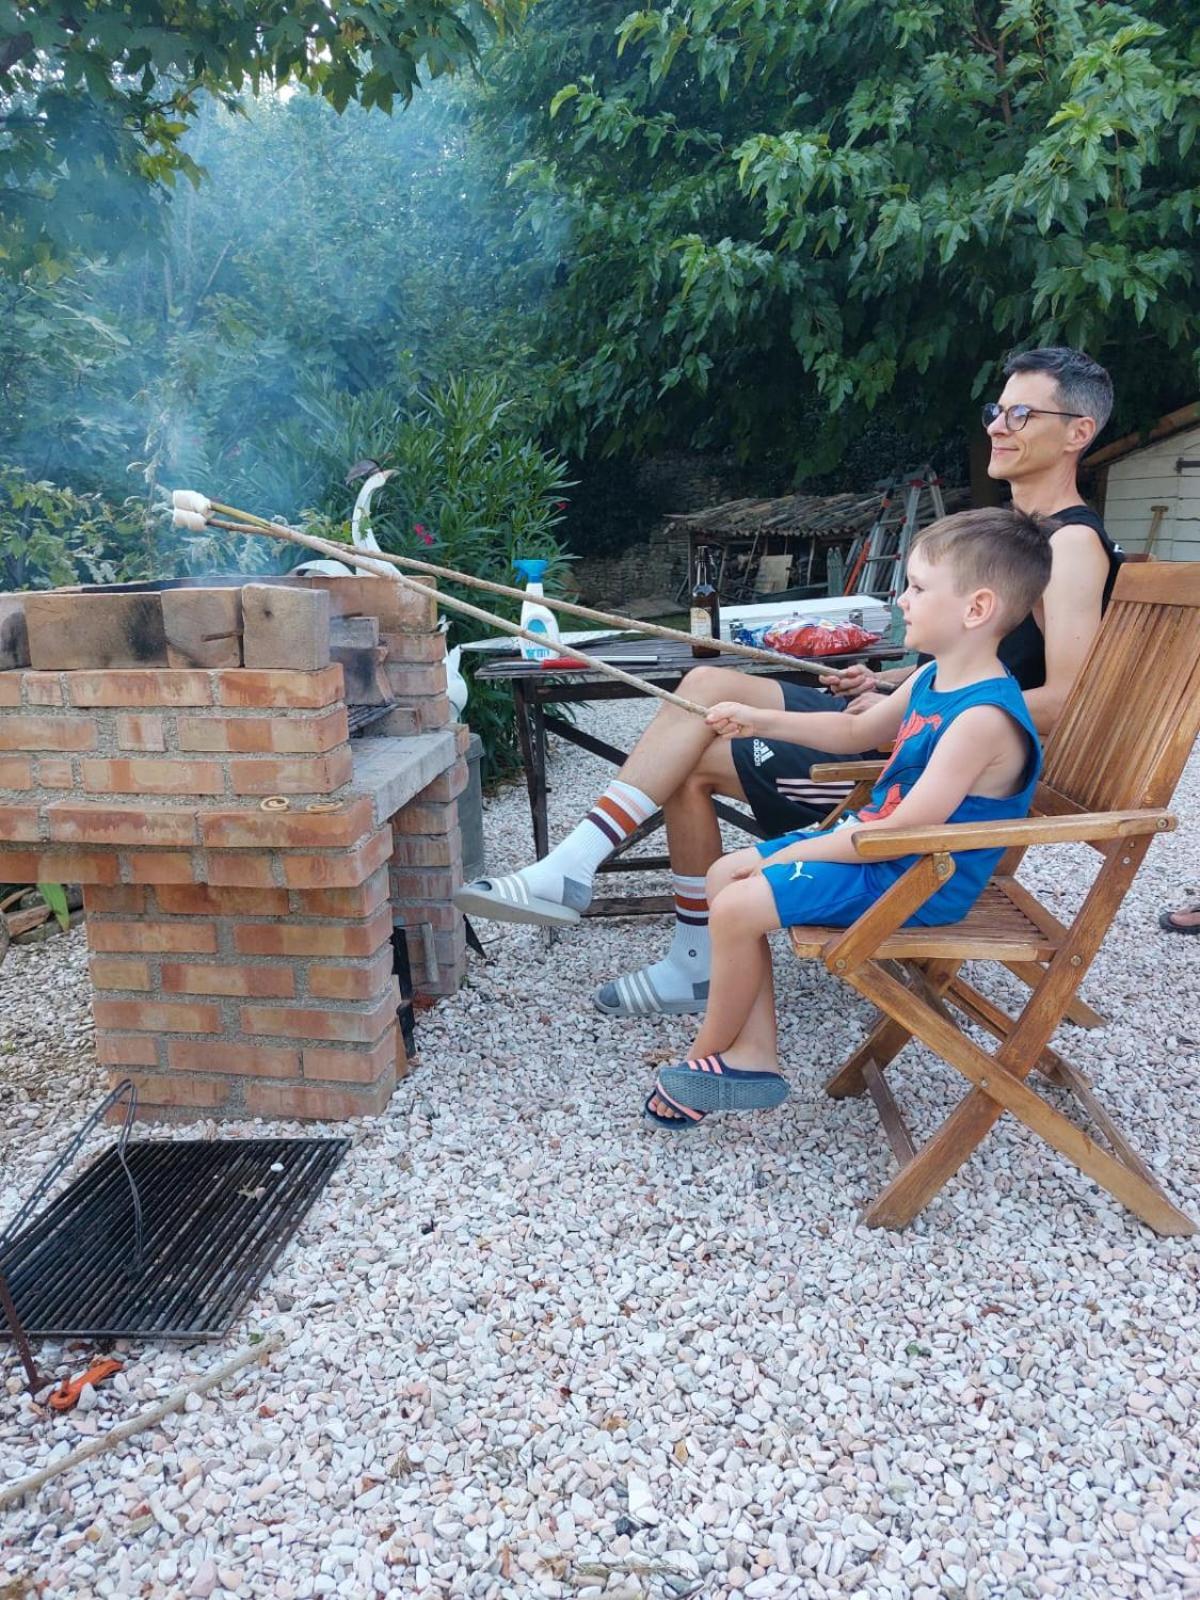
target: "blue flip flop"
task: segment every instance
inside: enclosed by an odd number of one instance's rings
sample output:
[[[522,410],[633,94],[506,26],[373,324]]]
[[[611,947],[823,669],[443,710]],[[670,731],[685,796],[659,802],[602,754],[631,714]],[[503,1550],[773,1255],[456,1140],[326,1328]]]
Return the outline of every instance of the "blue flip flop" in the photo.
[[[653,1126],[675,1135],[689,1133],[695,1130],[705,1119],[705,1113],[679,1104],[661,1089],[660,1084],[656,1086],[644,1103],[643,1118]],[[679,1112],[678,1117],[666,1117],[652,1109],[652,1103],[656,1098],[663,1100]]]
[[[1176,908],[1162,911],[1159,916],[1159,926],[1166,931],[1187,936],[1200,936],[1200,923],[1180,927],[1173,919],[1176,914],[1183,913],[1187,914],[1200,911],[1200,904],[1190,903]]]
[[[718,1053],[696,1060],[689,1060],[659,1071],[658,1091],[674,1105],[685,1106],[699,1112],[752,1110],[775,1108],[787,1099],[791,1090],[779,1072],[741,1069],[729,1066]]]

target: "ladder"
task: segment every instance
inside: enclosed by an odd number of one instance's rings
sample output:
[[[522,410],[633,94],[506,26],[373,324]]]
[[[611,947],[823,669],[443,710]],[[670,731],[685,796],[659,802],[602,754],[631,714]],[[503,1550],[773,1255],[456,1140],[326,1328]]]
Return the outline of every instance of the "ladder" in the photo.
[[[905,570],[909,549],[917,533],[945,515],[940,479],[929,465],[889,480],[884,485],[878,514],[851,563],[843,593],[869,594],[893,604],[905,585]]]

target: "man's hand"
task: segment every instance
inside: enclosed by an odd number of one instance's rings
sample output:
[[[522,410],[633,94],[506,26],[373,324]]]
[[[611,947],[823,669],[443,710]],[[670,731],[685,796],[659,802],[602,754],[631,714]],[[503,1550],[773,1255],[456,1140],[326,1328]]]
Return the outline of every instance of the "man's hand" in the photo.
[[[771,713],[764,708],[755,707],[735,702],[717,702],[709,709],[705,722],[722,738],[749,737],[763,733]]]
[[[874,691],[876,684],[876,674],[862,663],[857,663],[846,668],[832,671],[821,676],[819,681],[822,686],[835,694],[845,696],[853,700],[862,695]]]

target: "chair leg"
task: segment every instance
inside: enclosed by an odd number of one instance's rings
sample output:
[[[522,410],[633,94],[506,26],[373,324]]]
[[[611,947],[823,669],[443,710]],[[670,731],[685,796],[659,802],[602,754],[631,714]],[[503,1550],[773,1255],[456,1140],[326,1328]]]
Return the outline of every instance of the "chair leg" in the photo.
[[[1076,994],[1064,1014],[1066,1020],[1086,1029],[1097,1029],[1107,1025],[1108,1019],[1083,1001]],[[1029,988],[1035,988],[1044,975],[1045,967],[1040,963],[1015,961],[1002,963]]]
[[[1033,1067],[1049,1082],[1068,1091],[1077,1099],[1100,1130],[1119,1159],[1153,1186],[1157,1186],[1153,1172],[1140,1157],[1095,1095],[1089,1077],[1047,1045]],[[1016,1022],[959,976],[947,992],[948,999],[974,1021],[1002,1041],[1007,1038]],[[934,1007],[945,1012],[944,1002],[933,1000]]]
[[[868,1091],[866,1072],[869,1063],[882,1073],[911,1040],[912,1032],[883,1013],[865,1041],[825,1083],[825,1093],[834,1099],[858,1097]],[[919,976],[921,982],[931,994],[940,995],[954,979],[961,965],[958,961],[931,961],[924,963],[906,963],[908,969]]]
[[[972,1020],[1002,1042],[1008,1038],[1016,1024],[1014,1019],[963,979],[958,976],[946,991],[946,999]],[[1069,1087],[1066,1073],[1071,1070],[1068,1062],[1047,1045],[1038,1057],[1034,1067],[1048,1080],[1060,1086]]]
[[[905,1047],[912,1037],[911,1032],[885,1017],[880,1020],[864,1042],[825,1083],[825,1094],[834,1099],[859,1097],[868,1091],[867,1073],[869,1068],[881,1073]]]
[[[945,1122],[867,1208],[863,1219],[869,1225],[902,1228],[932,1199],[968,1159],[1006,1108],[1160,1234],[1180,1236],[1196,1233],[1196,1224],[1166,1198],[1159,1187],[1106,1151],[1042,1099],[1023,1081],[1034,1065],[1034,1060],[1006,1065],[987,1054],[915,994],[870,961],[847,978],[853,986],[963,1074],[975,1086]]]

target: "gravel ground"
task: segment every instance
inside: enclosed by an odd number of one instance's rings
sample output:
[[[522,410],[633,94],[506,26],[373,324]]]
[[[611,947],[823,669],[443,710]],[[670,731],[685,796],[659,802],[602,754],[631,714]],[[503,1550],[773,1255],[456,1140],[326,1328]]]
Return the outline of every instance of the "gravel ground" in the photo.
[[[457,997],[420,1018],[421,1063],[380,1119],[354,1126],[355,1146],[226,1347],[275,1329],[284,1350],[140,1438],[58,1480],[8,1513],[0,1537],[0,1595],[311,1596],[719,1595],[996,1600],[1200,1595],[1200,1251],[1195,1241],[1160,1241],[1009,1120],[904,1235],[865,1230],[855,1218],[891,1168],[870,1107],[826,1100],[820,1081],[860,1035],[866,1008],[813,967],[781,959],[780,1003],[795,1096],[778,1114],[717,1124],[682,1142],[645,1130],[637,1114],[653,1064],[689,1043],[689,1019],[611,1022],[590,1007],[593,985],[662,949],[662,927],[611,922],[572,932],[548,953],[536,930],[483,928],[490,954]],[[1178,795],[1183,832],[1156,842],[1087,986],[1114,1021],[1064,1041],[1183,1206],[1200,1213],[1200,942],[1158,933],[1156,911],[1200,882],[1200,757]],[[83,935],[13,951],[0,977],[0,1222],[103,1089],[92,1051]],[[33,1411],[10,1358],[0,1405],[0,1481],[18,1478],[155,1400],[226,1353],[211,1348],[131,1347],[124,1372],[64,1419]],[[947,1069],[912,1049],[896,1071],[920,1129],[931,1129],[960,1092]],[[491,868],[506,871],[529,854],[524,789],[511,788],[487,807]],[[554,828],[573,820],[605,778],[601,765],[575,751],[554,761]],[[1030,863],[1029,881],[1066,908],[1077,902],[1090,857],[1074,849]],[[590,714],[606,733],[632,737],[645,710],[622,706]],[[88,1349],[43,1349],[47,1370],[82,1369]]]

